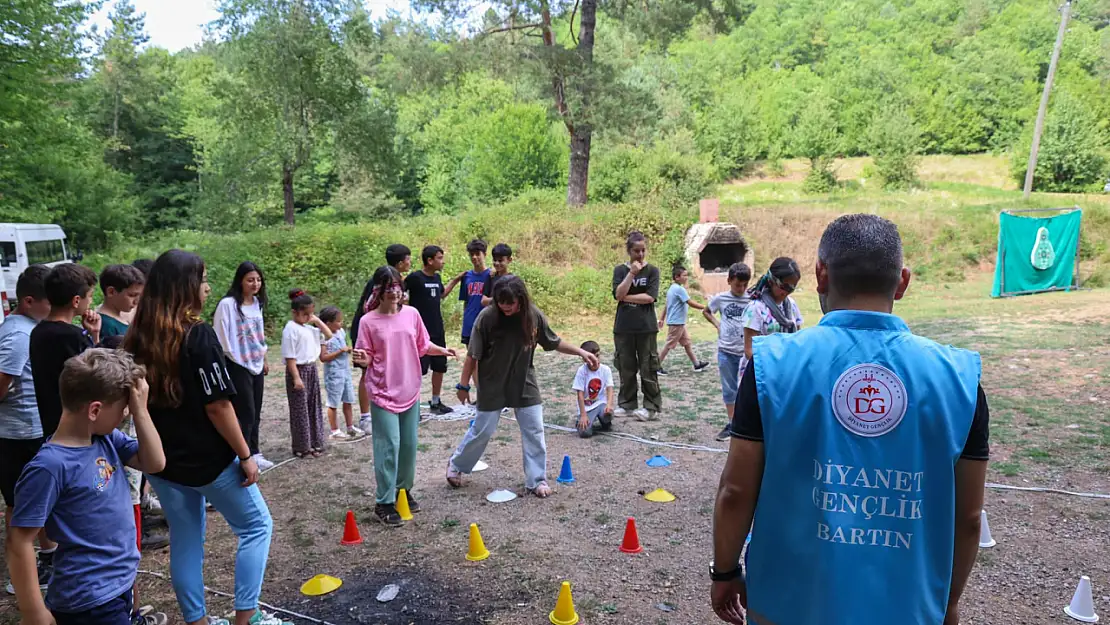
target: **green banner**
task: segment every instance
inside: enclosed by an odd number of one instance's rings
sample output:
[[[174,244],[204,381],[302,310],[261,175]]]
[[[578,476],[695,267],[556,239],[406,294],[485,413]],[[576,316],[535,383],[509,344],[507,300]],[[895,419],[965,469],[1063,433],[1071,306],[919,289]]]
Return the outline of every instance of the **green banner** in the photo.
[[[1075,263],[1079,240],[1082,211],[1077,209],[1070,212],[1050,217],[1035,217],[1001,213],[996,268],[992,297],[1054,289],[1069,289],[1075,286]]]

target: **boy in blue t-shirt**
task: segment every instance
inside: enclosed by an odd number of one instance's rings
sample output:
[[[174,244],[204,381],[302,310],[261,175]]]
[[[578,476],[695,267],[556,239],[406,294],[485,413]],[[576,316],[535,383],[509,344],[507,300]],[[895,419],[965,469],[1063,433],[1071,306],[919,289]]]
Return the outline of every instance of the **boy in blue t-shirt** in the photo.
[[[705,306],[691,299],[685,287],[688,281],[688,272],[682,265],[675,265],[672,270],[673,283],[669,288],[666,295],[666,303],[659,320],[660,330],[666,325],[669,330],[664,348],[659,355],[660,367],[656,374],[663,376],[669,375],[662,365],[668,354],[674,347],[682,345],[696,373],[708,369],[709,363],[698,360],[692,348],[692,344],[686,327],[689,307],[704,311]]]
[[[166,465],[161,441],[147,410],[148,387],[144,368],[135,364],[131,356],[119,350],[90,349],[66,361],[58,383],[63,411],[56,431],[25,468],[16,486],[14,511],[10,523],[7,559],[23,622],[65,625],[127,625],[132,621],[133,589],[140,555],[135,541],[136,529],[127,480],[121,469],[126,466],[148,473],[159,473]],[[59,545],[54,558],[54,575],[44,602],[39,590],[33,542],[41,528]],[[116,430],[129,408],[139,441]]]
[[[474,321],[483,308],[482,298],[486,282],[490,275],[490,271],[486,266],[487,243],[479,239],[474,239],[467,246],[467,251],[473,266],[472,270],[465,272],[462,281],[462,287],[459,294],[459,300],[465,302],[461,334],[462,343],[468,346]]]

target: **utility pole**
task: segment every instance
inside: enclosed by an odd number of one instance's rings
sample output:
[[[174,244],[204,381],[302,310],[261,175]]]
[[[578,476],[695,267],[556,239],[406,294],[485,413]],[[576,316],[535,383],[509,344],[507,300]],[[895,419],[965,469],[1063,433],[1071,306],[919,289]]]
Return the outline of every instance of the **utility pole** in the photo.
[[[1061,11],[1061,21],[1050,63],[1036,119],[1024,185],[1024,198],[1029,199],[1031,193],[1038,153],[1044,122],[1060,54],[1071,12],[1072,0],[1066,0]]]

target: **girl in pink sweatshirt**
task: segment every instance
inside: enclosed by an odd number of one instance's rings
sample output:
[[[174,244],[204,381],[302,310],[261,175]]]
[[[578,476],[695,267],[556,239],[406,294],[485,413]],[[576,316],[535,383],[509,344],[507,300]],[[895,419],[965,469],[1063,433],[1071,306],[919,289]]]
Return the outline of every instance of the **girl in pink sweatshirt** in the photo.
[[[367,304],[367,312],[360,319],[354,355],[355,361],[366,366],[364,384],[371,403],[376,491],[375,517],[385,525],[398,526],[403,523],[395,507],[398,489],[406,489],[411,512],[417,512],[421,509],[412,494],[417,446],[417,434],[420,417],[421,355],[456,357],[455,350],[432,344],[419,313],[414,308],[403,305],[402,277],[394,267],[384,266],[377,269],[372,279],[373,289]]]

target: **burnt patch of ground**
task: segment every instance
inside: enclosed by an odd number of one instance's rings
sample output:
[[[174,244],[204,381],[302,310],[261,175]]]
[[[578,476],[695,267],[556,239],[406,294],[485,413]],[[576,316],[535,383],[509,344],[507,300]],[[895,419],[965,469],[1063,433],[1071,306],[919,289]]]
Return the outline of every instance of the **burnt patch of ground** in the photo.
[[[382,569],[373,567],[361,567],[348,572],[341,577],[343,584],[338,590],[320,597],[306,597],[298,592],[275,595],[278,600],[275,604],[336,625],[482,625],[489,622],[489,617],[497,612],[508,609],[513,603],[497,596],[484,596],[480,590],[469,585],[461,585],[435,574],[431,567],[417,567]],[[379,602],[376,598],[380,590],[390,584],[398,585],[399,591],[395,598],[387,602]]]

